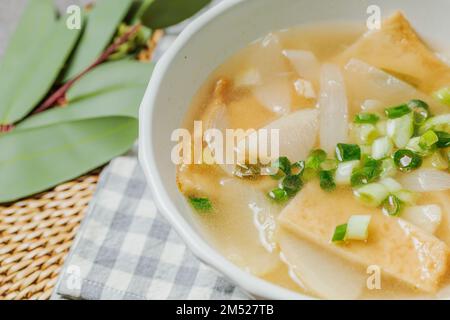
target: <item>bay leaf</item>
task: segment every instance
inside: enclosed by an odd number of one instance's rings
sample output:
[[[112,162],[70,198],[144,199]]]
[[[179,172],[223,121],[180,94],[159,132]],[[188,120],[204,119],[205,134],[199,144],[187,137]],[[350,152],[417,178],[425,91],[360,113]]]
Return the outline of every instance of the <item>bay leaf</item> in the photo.
[[[41,113],[32,116],[18,124],[14,131],[21,130],[27,130],[39,127],[65,123],[75,121],[89,119],[116,116],[122,116],[134,118],[138,119],[138,112],[140,104],[146,88],[146,86],[140,85],[124,87],[109,91],[105,91],[87,98],[81,99],[62,107],[56,107]]]
[[[143,24],[152,29],[158,29],[165,28],[178,23],[192,16],[212,1],[210,0],[154,0],[145,10],[140,18]]]
[[[97,0],[94,5],[93,9],[88,13],[86,27],[82,35],[78,45],[70,61],[67,69],[64,75],[64,82],[73,78],[94,62],[101,54],[110,43],[114,36],[120,23],[125,17],[132,4],[133,0]]]
[[[0,77],[7,79],[0,82],[0,91],[2,94],[0,97],[0,124],[11,124],[21,119],[31,111],[45,96],[52,86],[59,74],[79,37],[81,31],[76,29],[72,30],[66,27],[66,17],[60,19],[52,22],[45,35],[39,35],[40,38],[36,48],[29,49],[25,47],[23,50],[30,50],[30,55],[24,57],[21,62],[21,66],[11,72],[8,72],[9,67],[2,69]],[[23,34],[24,30],[20,26],[15,36],[28,38],[29,34]],[[17,43],[22,41],[13,42],[13,49],[18,50]],[[27,30],[33,37],[34,31]],[[7,54],[12,54],[15,52],[11,51]],[[38,1],[32,1],[30,3],[40,2]]]
[[[137,85],[146,86],[149,80],[154,67],[154,63],[144,63],[133,60],[118,60],[120,61],[109,62],[102,64],[91,71],[73,85],[66,95],[66,99],[71,102],[97,94],[101,92],[109,91],[126,86],[135,86]]]
[[[127,151],[132,145],[137,137],[138,129],[138,120],[127,117],[106,117],[58,124],[23,131],[19,130],[0,136],[0,195],[0,203],[13,201],[46,190],[63,182],[77,177],[106,163],[111,159]]]

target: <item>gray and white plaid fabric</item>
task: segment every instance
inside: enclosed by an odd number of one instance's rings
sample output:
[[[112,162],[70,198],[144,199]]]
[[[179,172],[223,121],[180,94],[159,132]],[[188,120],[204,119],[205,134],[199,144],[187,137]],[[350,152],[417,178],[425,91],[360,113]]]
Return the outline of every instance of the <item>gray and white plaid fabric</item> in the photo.
[[[65,298],[78,299],[243,299],[247,297],[215,271],[197,260],[178,237],[168,223],[157,212],[143,174],[134,154],[114,159],[102,173],[96,193],[60,277],[56,293]]]
[[[143,174],[136,157],[136,151],[125,156],[117,158],[102,172],[96,193],[63,269],[53,299],[67,298],[72,299],[244,299],[248,297],[228,282],[225,278],[209,267],[198,261],[186,247],[168,223],[157,212]],[[170,28],[159,45],[155,55],[158,59],[186,24],[186,23]]]

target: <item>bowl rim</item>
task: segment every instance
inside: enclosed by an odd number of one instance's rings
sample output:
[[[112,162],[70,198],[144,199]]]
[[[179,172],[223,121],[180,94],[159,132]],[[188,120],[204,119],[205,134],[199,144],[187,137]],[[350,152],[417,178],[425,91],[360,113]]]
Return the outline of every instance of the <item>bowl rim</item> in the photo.
[[[286,289],[257,277],[236,266],[215,250],[203,239],[197,233],[184,219],[170,198],[162,183],[162,178],[156,170],[156,160],[154,156],[153,139],[151,124],[154,120],[154,112],[159,90],[162,85],[166,73],[176,59],[179,52],[197,32],[206,27],[213,19],[247,0],[227,0],[221,2],[205,12],[189,24],[178,37],[157,63],[154,70],[140,107],[139,114],[139,160],[153,195],[153,199],[158,209],[169,222],[195,256],[224,275],[251,297],[275,299],[298,299],[307,300],[315,298]]]

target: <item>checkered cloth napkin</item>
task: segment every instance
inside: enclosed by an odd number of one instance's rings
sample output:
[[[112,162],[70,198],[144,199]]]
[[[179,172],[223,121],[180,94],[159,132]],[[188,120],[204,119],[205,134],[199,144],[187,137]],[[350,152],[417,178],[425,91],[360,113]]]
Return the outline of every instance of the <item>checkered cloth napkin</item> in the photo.
[[[198,261],[180,239],[171,227],[157,211],[152,200],[152,196],[136,157],[136,149],[127,155],[115,159],[101,174],[96,193],[61,273],[53,299],[244,299],[248,297],[228,282],[225,278],[209,267]],[[157,60],[187,23],[184,23],[167,30],[167,35],[161,41],[155,54]]]
[[[64,298],[79,299],[243,299],[247,297],[215,271],[197,260],[162,216],[158,214],[142,171],[134,154],[115,159],[101,175],[96,194],[86,216],[60,277],[56,292]]]

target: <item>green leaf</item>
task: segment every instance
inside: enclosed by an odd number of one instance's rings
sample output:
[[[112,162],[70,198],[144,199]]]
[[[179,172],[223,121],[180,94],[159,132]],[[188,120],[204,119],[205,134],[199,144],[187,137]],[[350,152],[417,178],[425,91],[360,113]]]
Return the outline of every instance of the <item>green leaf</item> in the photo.
[[[79,100],[64,107],[57,107],[35,115],[21,122],[14,130],[27,130],[39,127],[53,125],[59,123],[65,123],[73,121],[114,116],[122,116],[134,118],[138,119],[138,112],[139,106],[145,91],[145,86],[138,86],[134,87],[127,87],[105,92],[88,98]]]
[[[211,2],[211,0],[154,0],[147,8],[140,18],[143,24],[152,29],[163,28],[176,24],[192,16],[205,6]]]
[[[66,95],[66,99],[70,102],[91,96],[103,92],[114,90],[120,88],[131,86],[146,86],[153,70],[154,64],[152,63],[144,63],[132,60],[121,60],[102,64],[87,74],[70,89]]]
[[[3,69],[1,76],[10,78],[10,84],[6,86],[9,91],[5,92],[5,88],[0,89],[4,94],[0,98],[0,124],[12,124],[26,116],[45,96],[52,86],[60,72],[66,60],[70,54],[80,34],[80,30],[71,30],[66,27],[66,18],[62,18],[58,21],[54,22],[50,30],[30,57],[23,61],[23,67],[15,71],[11,74],[5,74]]]
[[[132,145],[137,137],[138,121],[132,118],[122,117],[109,117],[105,118],[85,120],[59,124],[22,131],[16,130],[0,137],[0,189],[0,203],[13,201],[45,190],[63,182],[77,177],[107,162],[114,157],[126,152]]]
[[[115,34],[120,23],[126,15],[132,4],[133,0],[97,0],[92,10],[88,13],[86,27],[75,51],[72,57],[68,68],[65,73],[64,78],[65,81],[73,78],[94,62],[101,54],[111,41]]]

